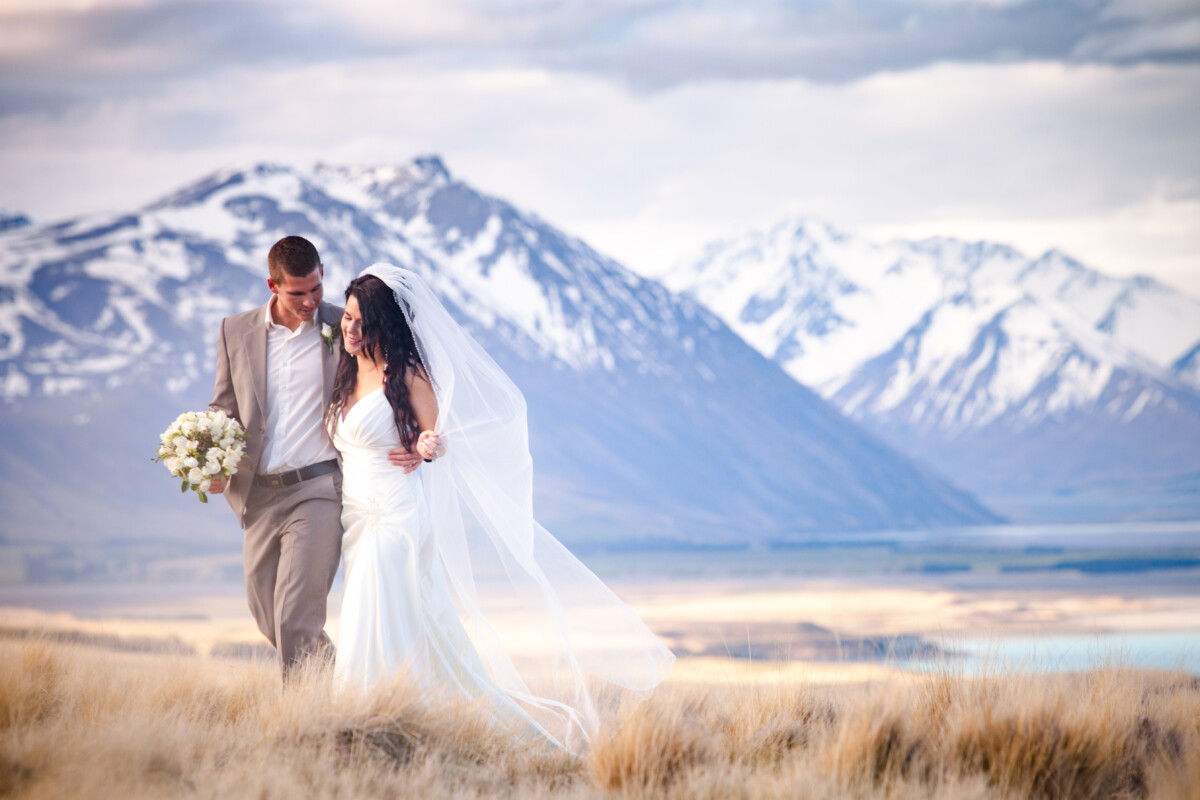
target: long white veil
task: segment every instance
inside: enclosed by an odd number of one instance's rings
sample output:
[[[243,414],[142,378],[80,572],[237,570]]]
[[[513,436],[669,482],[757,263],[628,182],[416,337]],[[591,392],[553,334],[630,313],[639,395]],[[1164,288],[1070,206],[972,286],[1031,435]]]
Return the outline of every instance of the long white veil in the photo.
[[[363,271],[381,279],[391,288],[410,325],[438,401],[436,431],[447,448],[442,456],[420,468],[430,509],[434,541],[457,612],[495,683],[570,751],[583,751],[605,717],[627,698],[642,699],[668,675],[675,657],[650,631],[636,614],[533,518],[532,470],[524,396],[500,367],[450,315],[426,282],[411,270],[380,262]]]

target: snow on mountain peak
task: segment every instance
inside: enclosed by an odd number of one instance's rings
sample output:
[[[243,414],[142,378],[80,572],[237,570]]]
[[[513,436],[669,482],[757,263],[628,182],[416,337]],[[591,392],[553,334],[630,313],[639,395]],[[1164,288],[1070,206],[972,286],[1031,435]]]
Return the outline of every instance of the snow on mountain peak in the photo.
[[[266,251],[282,235],[309,237],[322,253],[329,300],[357,271],[379,260],[402,264],[420,271],[454,314],[522,387],[531,409],[530,444],[548,478],[536,502],[583,534],[622,538],[775,536],[808,529],[869,528],[995,521],[995,516],[969,496],[906,461],[766,362],[701,305],[637,275],[535,217],[455,179],[436,156],[396,166],[298,168],[264,163],[221,170],[131,214],[89,216],[6,235],[0,255],[0,393],[20,413],[2,419],[13,437],[29,432],[40,472],[17,467],[0,476],[7,497],[30,497],[33,506],[48,505],[40,491],[62,479],[61,452],[46,435],[86,409],[110,408],[124,429],[105,429],[114,447],[88,445],[123,458],[119,491],[86,479],[109,530],[124,530],[162,476],[143,468],[137,488],[125,481],[149,460],[127,444],[147,435],[147,421],[203,400],[209,392],[219,318],[265,302]],[[730,432],[734,418],[765,440],[749,453]],[[41,411],[41,428],[29,427],[30,411]],[[69,531],[93,529],[73,521]]]
[[[692,323],[679,317],[682,306],[701,318],[708,313],[678,302],[661,285],[643,279],[533,216],[454,179],[438,156],[424,156],[404,165],[298,168],[268,162],[222,169],[129,215],[97,214],[12,234],[0,259],[0,281],[13,295],[0,305],[0,351],[9,362],[6,375],[16,370],[36,385],[86,387],[98,372],[82,364],[112,364],[119,353],[122,367],[167,359],[168,342],[209,329],[219,317],[263,301],[266,251],[280,236],[294,233],[311,238],[323,255],[328,287],[341,287],[360,269],[380,259],[407,265],[422,272],[465,320],[506,340],[517,351],[543,354],[575,369],[612,369],[622,360],[652,374],[673,368],[660,355],[670,337]],[[187,382],[198,370],[180,364],[178,380]],[[63,384],[52,377],[68,375],[83,381]]]
[[[1114,369],[1137,369],[1164,381],[1193,380],[1190,367],[1174,364],[1200,342],[1200,303],[1151,280],[1111,278],[1088,268],[1061,252],[1052,249],[1033,261],[1008,245],[943,238],[875,244],[807,218],[783,222],[708,246],[667,275],[664,282],[703,301],[753,345],[802,382],[812,386],[854,415],[902,413],[907,424],[948,429],[985,425],[1011,412],[1031,422],[1049,414],[1098,402]]]
[[[1056,249],[1031,259],[1007,245],[943,238],[875,243],[806,220],[784,222],[704,247],[666,276],[666,283],[708,305],[755,348],[892,444],[946,473],[1015,519],[1077,521],[1120,518],[1193,518],[1197,510],[1195,478],[1200,466],[1200,301],[1144,277],[1116,278],[1099,273]]]
[[[33,224],[32,218],[22,212],[10,209],[0,206],[0,234],[10,231],[26,227]]]

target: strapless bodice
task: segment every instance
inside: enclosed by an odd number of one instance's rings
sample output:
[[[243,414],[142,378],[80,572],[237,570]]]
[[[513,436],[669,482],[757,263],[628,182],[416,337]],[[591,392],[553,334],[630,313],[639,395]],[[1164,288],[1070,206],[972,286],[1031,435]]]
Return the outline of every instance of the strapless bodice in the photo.
[[[392,409],[381,387],[361,398],[336,425],[332,440],[342,459],[343,483],[343,505],[370,508],[381,504],[394,508],[398,502],[422,491],[419,470],[408,474],[388,461],[388,451],[398,446],[399,438]]]

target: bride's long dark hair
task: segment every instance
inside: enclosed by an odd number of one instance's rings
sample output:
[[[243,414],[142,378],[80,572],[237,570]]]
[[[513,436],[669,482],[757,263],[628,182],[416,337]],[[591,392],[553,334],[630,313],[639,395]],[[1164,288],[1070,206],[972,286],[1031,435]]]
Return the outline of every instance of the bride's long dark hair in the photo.
[[[363,275],[351,281],[345,293],[346,300],[353,296],[357,300],[361,317],[361,340],[363,352],[370,355],[377,363],[381,360],[385,363],[383,390],[393,410],[394,420],[403,446],[411,451],[415,448],[418,424],[410,402],[410,393],[405,378],[410,368],[420,374],[420,362],[413,334],[392,290],[375,275]],[[326,411],[325,428],[329,430],[340,421],[342,409],[356,387],[357,377],[357,358],[346,351],[343,343],[330,403]]]

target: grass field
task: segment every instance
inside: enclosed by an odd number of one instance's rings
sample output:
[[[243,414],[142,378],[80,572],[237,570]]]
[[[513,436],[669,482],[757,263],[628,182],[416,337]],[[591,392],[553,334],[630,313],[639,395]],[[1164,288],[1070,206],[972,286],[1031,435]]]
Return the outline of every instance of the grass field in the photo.
[[[1058,675],[956,674],[953,667],[926,675],[884,670],[849,682],[833,680],[836,669],[765,682],[740,678],[736,672],[698,670],[687,659],[651,700],[628,712],[581,759],[531,746],[518,746],[467,708],[430,707],[400,683],[365,698],[341,697],[330,690],[329,674],[316,668],[282,690],[274,662],[136,652],[27,636],[0,640],[0,795],[35,798],[295,797],[770,798],[1195,798],[1200,786],[1200,679],[1180,673],[1144,672],[1112,666],[1090,672]]]

